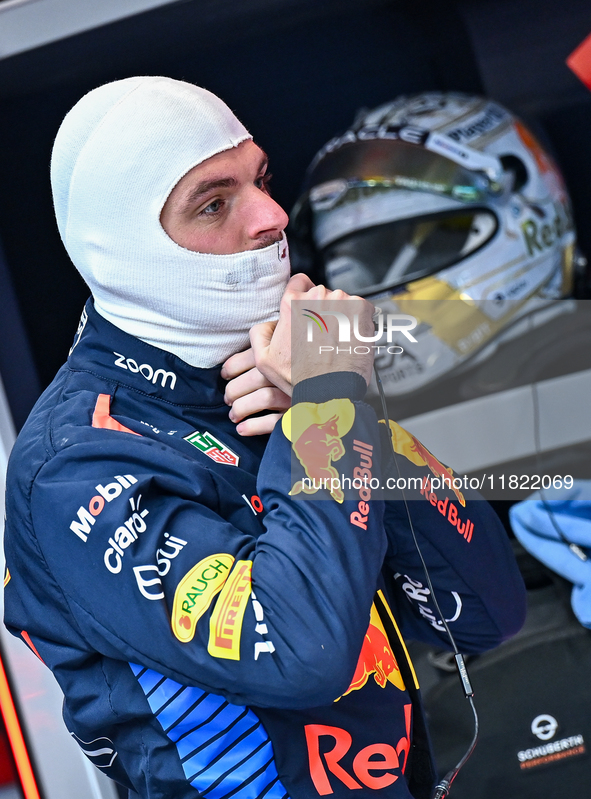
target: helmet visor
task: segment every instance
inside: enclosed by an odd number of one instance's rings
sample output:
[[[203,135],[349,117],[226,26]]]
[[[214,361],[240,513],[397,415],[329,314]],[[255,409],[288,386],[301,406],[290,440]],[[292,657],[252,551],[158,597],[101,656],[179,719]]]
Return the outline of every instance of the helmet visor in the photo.
[[[439,271],[458,262],[475,252],[495,235],[498,224],[496,217],[490,210],[480,208],[414,219],[396,221],[357,231],[341,238],[325,247],[321,253],[327,284],[331,289],[339,288],[354,294],[369,294],[404,284]]]
[[[366,187],[401,188],[444,195],[463,202],[486,201],[499,187],[493,184],[483,172],[471,171],[448,159],[423,147],[401,141],[372,140],[342,147],[325,157],[308,177],[309,201],[313,212],[328,210],[348,201],[349,191]]]

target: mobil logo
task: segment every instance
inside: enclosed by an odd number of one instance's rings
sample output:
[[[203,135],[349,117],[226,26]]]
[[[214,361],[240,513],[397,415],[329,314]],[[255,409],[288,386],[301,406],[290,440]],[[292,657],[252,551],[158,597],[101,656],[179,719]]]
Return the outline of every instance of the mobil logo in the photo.
[[[366,788],[378,791],[388,787],[398,780],[405,770],[411,743],[411,727],[412,707],[410,703],[404,705],[404,713],[406,732],[396,744],[384,743],[376,743],[363,747],[354,754],[352,762],[352,774],[340,763],[351,750],[355,751],[353,739],[350,733],[342,728],[318,724],[305,725],[305,735],[308,752],[310,776],[317,792],[322,796],[334,794],[334,786],[341,789],[342,785],[351,790]]]
[[[120,496],[124,489],[128,489],[139,481],[132,474],[115,476],[114,481],[105,485],[99,484],[95,486],[96,495],[91,498],[87,507],[81,505],[77,512],[77,520],[75,519],[69,524],[69,529],[84,542],[86,542],[92,526],[96,523],[96,519],[102,512],[106,503],[109,503]]]

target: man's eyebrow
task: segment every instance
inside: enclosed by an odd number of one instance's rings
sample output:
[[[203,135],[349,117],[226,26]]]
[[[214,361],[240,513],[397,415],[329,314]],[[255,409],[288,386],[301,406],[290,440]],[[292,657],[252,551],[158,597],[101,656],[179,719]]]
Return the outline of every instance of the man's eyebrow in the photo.
[[[205,181],[198,184],[186,197],[183,204],[183,210],[187,210],[202,197],[208,194],[210,191],[221,188],[230,188],[234,187],[239,183],[236,179],[231,177]],[[263,169],[267,168],[269,159],[266,153],[262,150],[262,155],[257,173],[258,175]]]
[[[235,178],[229,177],[215,180],[205,181],[198,184],[186,197],[183,204],[183,208],[187,209],[200,199],[202,197],[213,190],[221,188],[231,188],[236,186],[238,182]]]

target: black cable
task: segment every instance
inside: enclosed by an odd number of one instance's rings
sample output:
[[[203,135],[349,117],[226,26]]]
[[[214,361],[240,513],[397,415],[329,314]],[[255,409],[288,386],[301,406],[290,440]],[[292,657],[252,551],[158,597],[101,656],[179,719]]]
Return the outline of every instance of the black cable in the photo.
[[[463,691],[470,704],[474,718],[474,733],[473,738],[466,752],[454,768],[448,772],[445,776],[435,787],[432,799],[443,799],[447,797],[452,784],[460,770],[468,760],[476,747],[479,731],[479,722],[477,712],[473,700],[473,692],[464,660],[458,649],[452,633],[439,605],[431,580],[429,572],[417,539],[404,489],[401,489],[403,500],[414,545],[419,556],[425,576],[436,610],[448,636],[454,652],[454,656]],[[384,391],[378,370],[374,362],[374,370],[386,426],[394,460],[399,478],[401,478],[399,465],[393,443]]]

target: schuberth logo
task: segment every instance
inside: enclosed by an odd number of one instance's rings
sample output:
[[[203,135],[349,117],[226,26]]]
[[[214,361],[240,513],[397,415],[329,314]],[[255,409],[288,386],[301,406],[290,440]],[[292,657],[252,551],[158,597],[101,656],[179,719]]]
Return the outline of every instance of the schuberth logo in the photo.
[[[160,384],[162,388],[166,387],[167,380],[170,378],[170,389],[174,390],[178,376],[173,372],[160,368],[156,370],[150,365],[146,363],[138,365],[136,361],[116,352],[112,352],[116,357],[114,365],[134,373],[139,373],[147,380],[155,385],[160,377]]]
[[[520,769],[525,770],[535,768],[539,766],[562,761],[567,758],[585,754],[586,748],[583,735],[578,734],[535,747],[519,751],[517,755],[520,765]],[[549,740],[554,736],[558,728],[558,722],[554,717],[547,714],[541,714],[532,721],[531,728],[532,733],[541,740]]]

